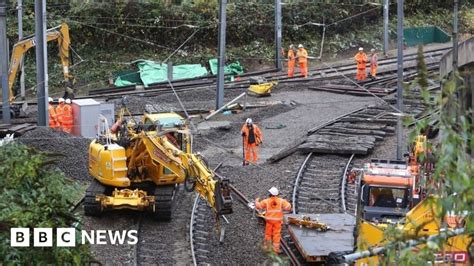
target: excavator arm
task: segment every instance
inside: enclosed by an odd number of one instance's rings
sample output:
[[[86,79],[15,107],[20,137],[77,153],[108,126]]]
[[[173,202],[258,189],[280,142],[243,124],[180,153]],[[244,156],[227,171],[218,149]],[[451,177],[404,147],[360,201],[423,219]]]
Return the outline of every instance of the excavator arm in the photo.
[[[185,183],[186,190],[191,191],[196,191],[209,205],[217,214],[227,214],[232,213],[232,200],[230,194],[229,180],[223,179],[218,179],[213,172],[208,167],[201,156],[194,154],[185,152],[179,149],[165,137],[166,131],[161,133],[140,132],[143,134],[142,141],[152,159],[165,167],[179,177],[177,183]]]
[[[69,28],[66,23],[62,23],[60,26],[47,30],[46,35],[47,42],[57,40],[59,47],[59,54],[63,68],[64,80],[65,78],[67,89],[65,95],[66,98],[73,98],[72,91],[72,86],[74,82],[74,78],[69,71],[70,61],[70,53],[69,49],[70,43]],[[28,50],[36,46],[36,40],[35,36],[30,36],[16,43],[13,48],[11,58],[11,63],[8,74],[8,80],[9,96],[10,102],[13,102],[15,98],[15,94],[13,90],[13,86],[20,66],[20,63]]]

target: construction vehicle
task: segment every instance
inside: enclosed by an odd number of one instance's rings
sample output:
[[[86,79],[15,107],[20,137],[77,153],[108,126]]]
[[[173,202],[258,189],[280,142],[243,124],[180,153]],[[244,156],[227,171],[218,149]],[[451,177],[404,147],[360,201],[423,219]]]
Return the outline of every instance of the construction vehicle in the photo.
[[[418,135],[410,153],[406,161],[378,160],[373,160],[365,165],[363,169],[356,169],[358,176],[357,229],[357,251],[373,250],[387,244],[390,240],[386,239],[385,230],[389,227],[393,226],[403,234],[404,239],[414,240],[439,234],[443,226],[443,222],[450,221],[448,230],[462,229],[461,216],[452,214],[443,221],[439,217],[440,206],[436,197],[431,196],[426,189],[426,185],[431,182],[430,177],[432,170],[432,157],[426,144],[426,136]],[[468,247],[471,239],[468,235],[460,234],[448,239],[447,243],[439,254],[435,254],[437,263],[456,263],[456,265],[468,265],[469,261]],[[379,256],[373,256],[366,258],[359,257],[355,265],[379,265]],[[361,253],[356,253],[337,259],[338,254],[331,254],[330,262],[334,263],[341,262],[350,257],[357,258]],[[418,244],[415,249],[421,248],[424,244]]]
[[[169,221],[172,215],[172,207],[179,184],[184,184],[185,190],[197,192],[215,212],[215,216],[232,213],[232,200],[230,193],[229,181],[225,179],[218,179],[208,167],[203,157],[198,154],[192,153],[192,136],[184,119],[176,113],[165,113],[151,114],[145,113],[138,123],[130,114],[125,119],[126,109],[122,108],[121,114],[117,122],[112,128],[115,134],[110,130],[106,120],[102,117],[99,122],[97,138],[91,142],[89,149],[89,173],[94,178],[87,190],[84,203],[84,210],[86,215],[100,216],[105,210],[127,209],[150,212],[156,220]]]
[[[36,39],[34,35],[30,35],[15,44],[13,47],[8,74],[8,78],[9,100],[12,117],[17,117],[21,114],[26,111],[26,106],[25,102],[15,101],[16,97],[14,90],[14,84],[17,78],[17,74],[19,70],[23,58],[29,49],[36,46]],[[70,43],[69,28],[66,23],[62,23],[61,25],[47,30],[46,33],[46,42],[57,40],[59,48],[59,54],[63,68],[64,79],[66,84],[66,89],[63,98],[67,98],[74,99],[73,86],[75,80],[73,76],[69,71],[70,63],[70,54],[69,50]]]

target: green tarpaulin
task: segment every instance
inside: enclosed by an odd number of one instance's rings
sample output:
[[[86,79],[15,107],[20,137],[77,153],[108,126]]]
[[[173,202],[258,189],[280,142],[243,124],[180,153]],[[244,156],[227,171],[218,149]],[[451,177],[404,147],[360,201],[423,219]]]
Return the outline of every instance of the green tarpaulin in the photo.
[[[115,82],[115,86],[120,87],[138,84],[142,84],[146,87],[154,83],[163,82],[168,80],[168,66],[165,64],[160,64],[152,61],[146,60],[135,61],[139,71],[122,72],[122,74],[118,74]],[[173,80],[192,78],[206,76],[208,73],[205,67],[199,64],[186,64],[184,65],[179,65],[173,66]]]
[[[225,74],[240,75],[244,73],[243,67],[242,67],[238,61],[235,62],[230,64],[229,64],[224,67],[224,72]],[[218,70],[218,59],[213,58],[215,59],[209,59],[210,70],[211,68],[211,73],[214,75],[216,75]]]
[[[114,83],[116,87],[130,86],[131,85],[142,84],[146,87],[153,83],[164,82],[168,80],[168,67],[166,64],[162,64],[152,61],[140,59],[131,63],[135,63],[139,71],[132,71],[120,72],[116,75],[116,79]],[[208,75],[207,69],[203,66],[199,64],[185,64],[173,66],[173,80],[177,80],[200,77]],[[243,68],[238,61],[225,66],[225,74],[236,75],[240,75],[244,73]],[[209,62],[212,74],[217,74],[217,59],[211,59]]]
[[[181,65],[173,66],[173,80],[185,79],[190,78],[200,77],[208,75],[207,69],[201,65],[199,64],[184,64],[186,65]]]
[[[121,87],[133,85],[142,84],[139,73],[135,71],[123,71],[115,73],[114,74],[115,80],[114,85],[117,87]]]
[[[168,80],[167,75],[168,69],[167,65],[163,64],[159,64],[152,61],[142,61],[144,62],[139,62],[137,65],[139,69],[140,73],[140,77],[144,86],[148,88],[149,84],[166,81]]]

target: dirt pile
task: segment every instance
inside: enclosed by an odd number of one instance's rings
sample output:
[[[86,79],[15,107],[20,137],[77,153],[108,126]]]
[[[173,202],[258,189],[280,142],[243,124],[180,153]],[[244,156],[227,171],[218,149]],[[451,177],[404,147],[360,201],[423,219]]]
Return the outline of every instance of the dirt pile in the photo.
[[[61,132],[45,127],[39,127],[26,133],[18,139],[22,143],[30,147],[32,147],[44,152],[51,153],[57,160],[56,165],[69,177],[76,180],[89,180],[88,167],[88,148],[90,141],[90,139],[74,136],[67,133]]]

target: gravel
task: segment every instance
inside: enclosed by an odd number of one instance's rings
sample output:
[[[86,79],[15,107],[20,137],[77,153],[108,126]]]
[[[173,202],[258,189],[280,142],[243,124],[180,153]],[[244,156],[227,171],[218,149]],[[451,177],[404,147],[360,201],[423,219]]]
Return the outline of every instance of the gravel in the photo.
[[[60,155],[57,157],[56,166],[58,167],[65,173],[67,177],[77,180],[90,180],[88,169],[88,150],[90,139],[75,136],[46,127],[38,127],[34,130],[27,132],[18,139],[20,142],[44,152],[52,153],[54,155]]]

